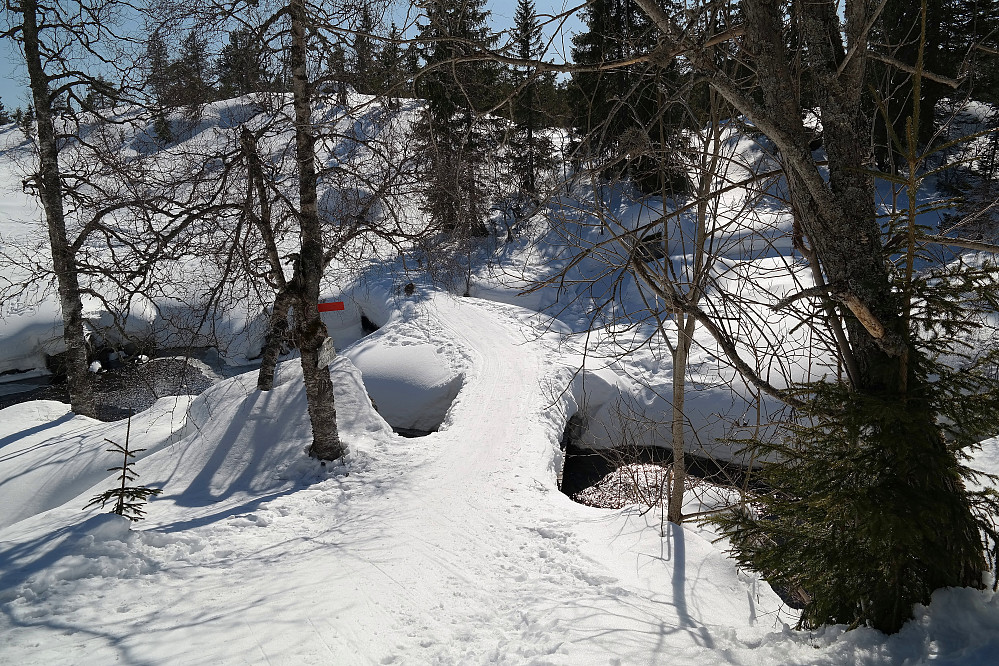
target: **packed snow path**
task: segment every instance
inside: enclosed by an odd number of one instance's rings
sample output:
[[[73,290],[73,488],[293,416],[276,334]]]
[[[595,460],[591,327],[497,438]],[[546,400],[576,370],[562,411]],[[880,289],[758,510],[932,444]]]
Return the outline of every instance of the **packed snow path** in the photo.
[[[80,509],[92,492],[0,531],[0,662],[15,664],[369,664],[564,664],[849,663],[862,652],[863,643],[788,632],[772,613],[780,603],[766,585],[741,575],[698,528],[671,528],[660,538],[658,517],[633,510],[605,511],[578,506],[556,491],[553,465],[567,410],[556,389],[566,378],[553,340],[530,333],[528,312],[512,306],[438,296],[425,303],[411,342],[438,341],[442,353],[464,356],[465,383],[440,432],[416,440],[397,437],[347,393],[338,398],[343,431],[355,448],[349,474],[320,472],[302,455],[304,404],[293,364],[284,367],[286,381],[265,397],[252,391],[252,378],[232,380],[201,401],[214,406],[212,419],[185,429],[183,438],[142,461],[143,479],[163,479],[164,495],[150,505],[149,519],[130,532],[116,517],[91,517],[81,526]],[[78,418],[56,422],[64,436],[106,426]],[[900,653],[917,657],[926,653],[923,635]],[[272,458],[279,450],[289,450],[290,466]],[[25,428],[23,439],[43,435]]]

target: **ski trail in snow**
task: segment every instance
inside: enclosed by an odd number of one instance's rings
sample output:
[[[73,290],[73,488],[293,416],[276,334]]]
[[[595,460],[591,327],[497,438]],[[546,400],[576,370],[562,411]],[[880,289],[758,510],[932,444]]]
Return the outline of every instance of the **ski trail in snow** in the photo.
[[[509,312],[520,308],[497,307],[470,300],[438,296],[429,306],[439,326],[472,356],[471,368],[441,431],[415,442],[414,447],[432,457],[426,462],[407,461],[411,468],[395,470],[405,480],[394,485],[389,500],[393,507],[379,538],[406,542],[385,550],[408,553],[404,560],[372,557],[357,565],[373,567],[400,590],[386,598],[372,590],[372,606],[390,610],[402,623],[395,630],[397,642],[385,657],[404,663],[476,663],[486,658],[484,651],[537,650],[536,641],[524,641],[525,615],[522,608],[530,572],[512,563],[511,556],[519,556],[537,536],[533,525],[536,519],[523,495],[554,493],[554,476],[546,480],[524,476],[538,461],[555,457],[560,420],[538,412],[546,377],[554,370],[535,346],[523,345],[525,338]],[[482,637],[466,634],[469,619],[482,627]],[[496,586],[496,568],[510,570]],[[539,467],[542,474],[550,467],[548,461]]]
[[[521,308],[467,299],[458,300],[440,295],[433,302],[436,317],[445,331],[458,340],[463,348],[476,354],[473,368],[447,417],[447,425],[442,431],[431,436],[447,442],[447,454],[441,463],[450,475],[446,481],[459,493],[473,496],[479,493],[474,488],[481,484],[508,486],[522,471],[536,468],[539,459],[551,460],[565,421],[555,405],[545,415],[537,414],[538,405],[548,405],[551,399],[543,393],[556,368],[547,363],[540,344],[528,345],[526,337],[513,317]]]

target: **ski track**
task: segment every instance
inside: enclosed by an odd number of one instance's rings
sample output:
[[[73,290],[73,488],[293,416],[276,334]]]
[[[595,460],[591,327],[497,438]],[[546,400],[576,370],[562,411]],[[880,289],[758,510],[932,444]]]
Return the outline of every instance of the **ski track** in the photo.
[[[668,653],[685,664],[717,656],[717,638],[696,617],[698,609],[675,602],[676,580],[657,595],[639,582],[649,565],[660,566],[668,577],[677,552],[645,557],[628,546],[651,528],[639,518],[617,522],[616,547],[598,543],[579,527],[605,526],[610,514],[577,505],[556,491],[552,466],[566,411],[547,388],[566,376],[552,345],[525,337],[520,307],[436,295],[426,306],[434,324],[469,361],[464,384],[440,432],[418,439],[394,438],[370,452],[370,462],[357,470],[259,504],[252,512],[224,517],[177,533],[157,531],[154,521],[127,536],[128,552],[107,551],[102,576],[62,583],[56,580],[40,594],[50,601],[33,609],[30,599],[14,599],[0,647],[1,663],[162,663],[166,653],[171,663],[363,664],[482,664],[661,663]],[[606,574],[600,556],[623,556],[635,558],[636,580],[622,581]],[[31,643],[40,623],[51,629],[48,641]],[[187,597],[194,587],[203,606],[193,611]],[[745,647],[728,628],[733,647]]]

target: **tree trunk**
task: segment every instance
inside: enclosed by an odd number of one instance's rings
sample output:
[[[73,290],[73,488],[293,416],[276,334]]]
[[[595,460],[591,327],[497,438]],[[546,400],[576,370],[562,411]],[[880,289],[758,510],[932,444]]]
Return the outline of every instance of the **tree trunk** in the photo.
[[[319,351],[326,336],[326,329],[310,299],[304,298],[298,300],[295,313],[295,338],[300,351],[310,419],[313,427],[313,442],[309,451],[310,455],[321,460],[334,460],[342,457],[347,453],[347,449],[340,440],[336,424],[336,414],[333,389],[328,367],[318,368]]]
[[[928,602],[931,590],[949,586],[982,586],[981,573],[986,567],[983,545],[955,453],[949,450],[937,422],[934,381],[919,373],[922,358],[907,325],[901,291],[893,287],[876,212],[874,183],[870,172],[871,124],[864,110],[868,32],[875,6],[862,0],[848,0],[843,4],[845,23],[840,23],[835,0],[816,0],[791,5],[790,18],[800,29],[804,49],[789,55],[785,31],[786,5],[768,0],[743,0],[744,36],[739,45],[755,72],[759,96],[718,70],[708,51],[694,44],[654,0],[635,0],[671,42],[678,44],[719,93],[775,144],[785,171],[793,212],[808,239],[842,314],[855,367],[852,398],[845,393],[843,410],[830,418],[854,425],[853,447],[877,457],[877,469],[857,469],[854,475],[866,496],[857,498],[857,509],[877,524],[859,524],[843,506],[830,508],[828,515],[845,537],[841,556],[849,552],[849,540],[863,533],[869,559],[845,574],[859,580],[877,570],[876,591],[865,589],[862,594],[893,606],[890,610],[861,608],[859,617],[886,631],[896,631],[911,614],[912,603]],[[828,180],[824,179],[809,149],[798,82],[807,76],[816,99],[828,161]],[[805,60],[805,71],[791,56]],[[873,478],[873,486],[863,487],[864,480]],[[865,604],[864,598],[844,601]]]
[[[686,368],[693,336],[695,321],[693,317],[685,317],[679,312],[676,316],[678,338],[673,361],[673,386],[671,426],[673,457],[672,470],[672,485],[668,503],[667,520],[679,525],[683,520],[682,508],[684,496],[686,475],[685,458],[685,437],[684,428],[686,420],[684,413]]]
[[[36,115],[39,153],[39,169],[35,182],[38,188],[46,220],[54,271],[57,281],[63,324],[63,337],[66,347],[66,371],[72,411],[81,415],[96,417],[92,386],[88,371],[82,302],[76,258],[68,237],[62,197],[62,186],[50,91],[40,55],[36,0],[24,0],[20,5],[23,18],[22,32],[25,58]]]
[[[241,133],[241,145],[247,168],[247,185],[245,199],[245,211],[260,233],[270,270],[267,283],[277,290],[269,319],[257,384],[258,390],[267,391],[273,388],[274,374],[282,343],[288,330],[288,315],[298,292],[298,283],[293,281],[290,285],[286,279],[272,224],[271,207],[265,181],[263,168],[253,133],[244,127]],[[254,196],[257,202],[259,211],[254,208]]]
[[[722,134],[720,119],[720,100],[715,92],[709,90],[709,108],[713,125],[709,139],[711,150],[706,147],[700,157],[700,163],[696,213],[696,237],[694,243],[694,259],[689,268],[688,278],[690,283],[686,297],[689,303],[696,305],[702,297],[708,272],[709,253],[708,242],[708,202],[717,177],[721,158]],[[684,427],[686,422],[684,413],[687,364],[696,326],[696,318],[677,312],[675,316],[677,328],[677,342],[673,354],[673,388],[671,430],[673,446],[672,485],[668,508],[668,520],[678,524],[683,520],[682,507],[686,480]],[[667,200],[666,177],[661,172],[662,199]],[[663,127],[660,122],[660,143],[665,146]]]
[[[258,374],[257,388],[262,391],[267,391],[273,388],[276,364],[280,354],[281,346],[289,327],[288,315],[295,297],[287,291],[281,291],[276,296],[272,312],[268,321],[268,328],[262,353],[261,365]]]
[[[295,302],[295,338],[300,351],[310,418],[313,429],[313,441],[309,454],[322,460],[332,460],[342,457],[347,452],[338,435],[333,390],[328,368],[318,368],[318,353],[328,332],[318,313],[320,283],[324,268],[322,233],[318,207],[315,141],[311,119],[311,91],[307,76],[306,13],[304,0],[291,0],[289,8],[291,21],[291,63],[300,205],[299,216],[301,248],[292,283],[296,285],[298,293]]]
[[[931,589],[950,586],[981,586],[981,573],[986,567],[982,544],[954,454],[948,451],[927,394],[932,392],[926,379],[918,375],[908,360],[918,354],[907,325],[900,291],[892,287],[875,206],[875,186],[869,170],[871,124],[863,109],[866,52],[862,27],[869,21],[864,2],[846,3],[846,45],[858,47],[849,61],[840,34],[840,24],[833,2],[803,3],[798,9],[820,113],[829,172],[827,198],[806,182],[815,172],[801,123],[802,111],[783,57],[780,6],[767,0],[754,0],[743,4],[746,11],[746,41],[754,51],[768,122],[785,128],[800,144],[780,147],[795,213],[813,245],[827,283],[841,286],[848,293],[843,314],[855,367],[854,390],[868,399],[899,406],[904,414],[869,414],[870,436],[881,447],[887,475],[905,484],[904,496],[889,497],[878,507],[886,524],[909,524],[908,534],[884,537],[898,549],[884,583],[899,600],[898,613],[879,628],[893,632],[911,615],[911,603],[929,598],[914,599],[910,587],[917,578]],[[886,332],[879,338],[870,325],[872,317]]]

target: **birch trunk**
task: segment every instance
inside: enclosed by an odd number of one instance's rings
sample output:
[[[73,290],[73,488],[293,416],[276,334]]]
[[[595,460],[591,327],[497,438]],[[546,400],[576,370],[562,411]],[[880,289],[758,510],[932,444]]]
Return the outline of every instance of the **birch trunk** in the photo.
[[[673,386],[671,427],[673,455],[672,472],[672,484],[668,501],[667,520],[679,525],[683,520],[682,508],[683,504],[686,478],[685,455],[685,437],[684,428],[686,420],[684,414],[685,392],[685,378],[688,358],[694,331],[695,321],[693,317],[677,314],[678,339],[674,354],[673,373]]]
[[[288,291],[282,291],[276,297],[268,323],[268,328],[262,353],[261,365],[258,374],[257,388],[262,391],[267,391],[273,388],[276,365],[280,354],[281,346],[289,327],[289,314],[294,298]]]
[[[311,119],[311,91],[307,74],[306,11],[304,0],[291,0],[289,7],[291,22],[291,64],[300,206],[299,217],[301,249],[292,281],[298,291],[295,303],[295,338],[300,351],[310,418],[313,430],[313,442],[308,453],[322,460],[334,460],[346,454],[346,447],[341,443],[337,427],[333,389],[328,368],[318,368],[318,353],[328,332],[318,313],[320,283],[324,268],[322,232],[318,209],[315,139]]]
[[[63,324],[63,338],[66,348],[66,373],[72,411],[81,415],[96,417],[93,392],[88,370],[81,292],[76,257],[68,237],[62,197],[62,186],[57,143],[48,79],[43,67],[39,45],[38,9],[36,0],[24,0],[19,7],[23,18],[22,32],[25,59],[36,116],[39,156],[39,169],[35,182],[38,188],[47,226],[54,272],[56,277]]]

